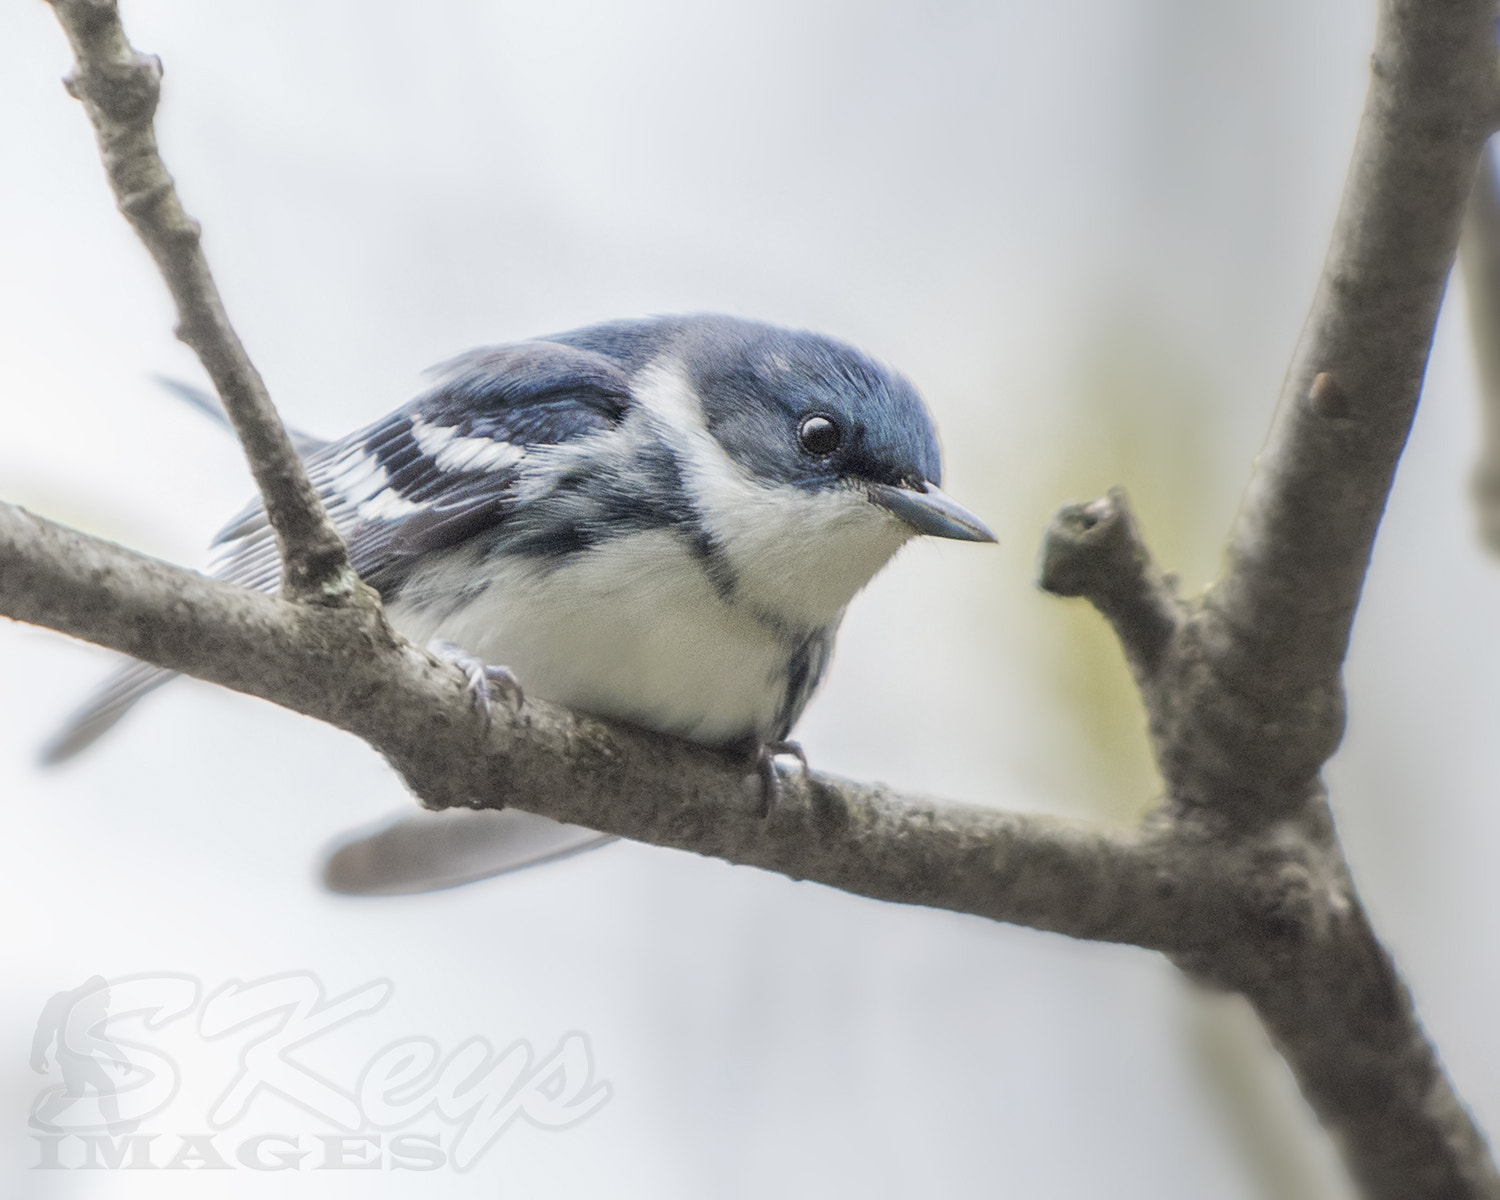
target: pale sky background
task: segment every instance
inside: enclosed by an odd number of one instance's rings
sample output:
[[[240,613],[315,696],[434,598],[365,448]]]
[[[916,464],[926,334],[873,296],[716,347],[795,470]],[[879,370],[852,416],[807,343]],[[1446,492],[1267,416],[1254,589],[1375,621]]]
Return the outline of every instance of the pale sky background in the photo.
[[[267,0],[242,6],[142,0],[124,8],[134,42],[166,61],[160,139],[242,335],[290,423],[335,436],[407,400],[425,367],[469,347],[642,313],[718,310],[819,329],[862,345],[912,376],[933,407],[946,444],[949,489],[997,529],[999,548],[927,544],[907,550],[851,608],[828,684],[798,731],[817,767],[969,801],[1126,820],[1154,796],[1140,713],[1115,648],[1092,613],[1035,591],[1034,554],[1058,505],[1125,484],[1162,562],[1194,589],[1211,575],[1316,278],[1364,91],[1373,5],[1132,0],[1022,4],[684,3]],[[330,838],[412,806],[391,772],[362,743],[267,705],[189,682],[162,692],[84,759],[53,773],[34,768],[36,749],[109,666],[110,656],[46,632],[0,624],[0,899],[8,915],[0,1026],[0,1191],[25,1197],[246,1196],[803,1197],[961,1195],[1179,1198],[1338,1195],[1337,1173],[1285,1073],[1239,1005],[1195,994],[1156,956],[847,896],[742,868],[631,844],[430,897],[352,901],[320,891],[315,863]],[[540,1055],[581,1030],[611,1100],[573,1129],[511,1128],[473,1171],[143,1172],[38,1172],[26,1114],[48,1079],[27,1067],[33,1032],[46,999],[87,979],[166,972],[223,983],[309,971],[335,996],[382,978],[394,985],[386,1008],[301,1052],[336,1086],[352,1088],[371,1053],[398,1038],[525,1040]],[[1500,737],[1500,568],[1477,548],[1466,491],[1478,426],[1460,295],[1453,294],[1354,635],[1348,738],[1328,774],[1356,879],[1464,1096],[1490,1130],[1500,1132]],[[83,114],[59,86],[68,51],[46,4],[22,0],[0,12],[0,497],[191,566],[251,486],[234,443],[150,383],[153,372],[202,378],[172,330],[165,292],[112,204]],[[201,1133],[233,1058],[183,1024],[164,1033],[186,1081],[171,1110],[149,1124],[165,1158],[179,1133]],[[331,1125],[265,1094],[219,1142],[279,1131],[314,1145]]]

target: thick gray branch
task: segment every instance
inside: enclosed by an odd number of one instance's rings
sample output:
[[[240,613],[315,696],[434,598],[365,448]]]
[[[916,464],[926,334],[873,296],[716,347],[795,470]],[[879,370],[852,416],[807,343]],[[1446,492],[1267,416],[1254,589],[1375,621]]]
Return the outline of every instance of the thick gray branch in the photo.
[[[1293,357],[1273,424],[1232,534],[1229,572],[1211,594],[1218,671],[1231,686],[1253,686],[1251,676],[1282,685],[1324,686],[1340,668],[1378,524],[1418,401],[1436,318],[1454,256],[1463,208],[1494,108],[1497,16],[1494,0],[1385,0],[1380,7],[1369,88],[1340,209],[1311,312]]]
[[[690,744],[529,701],[517,715],[498,708],[487,737],[455,672],[389,635],[383,622],[342,609],[295,604],[186,571],[0,504],[0,615],[69,633],[130,655],[281,704],[355,734],[381,750],[422,798],[435,807],[516,807],[623,836],[753,865],[880,899],[945,908],[1076,936],[1197,954],[1224,936],[1237,920],[1221,863],[1162,838],[1094,829],[1073,822],[953,805],[817,775],[787,777],[773,818],[761,819],[758,793],[735,760]],[[1184,922],[1184,900],[1191,894],[1191,917]]]
[[[159,59],[139,54],[126,39],[114,0],[50,0],[74,50],[78,69],[67,82],[69,93],[82,102],[98,136],[102,157],[119,206],[153,257],[173,296],[179,318],[178,336],[197,353],[221,397],[247,455],[281,551],[287,595],[327,602],[341,602],[359,589],[340,536],[328,520],[279,419],[262,380],[231,325],[200,245],[200,227],[182,208],[171,177],[158,153],[153,126],[162,73]]]

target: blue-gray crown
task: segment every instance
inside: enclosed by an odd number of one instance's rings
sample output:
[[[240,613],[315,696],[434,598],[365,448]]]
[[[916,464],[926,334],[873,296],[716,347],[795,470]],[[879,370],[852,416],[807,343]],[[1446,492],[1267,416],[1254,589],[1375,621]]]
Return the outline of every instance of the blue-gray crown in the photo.
[[[557,335],[544,340],[597,353],[618,363],[627,375],[667,354],[679,362],[701,402],[708,427],[729,454],[759,478],[816,489],[849,478],[910,489],[941,485],[941,456],[933,423],[916,389],[903,376],[851,346],[828,337],[726,316],[703,315],[614,322]]]

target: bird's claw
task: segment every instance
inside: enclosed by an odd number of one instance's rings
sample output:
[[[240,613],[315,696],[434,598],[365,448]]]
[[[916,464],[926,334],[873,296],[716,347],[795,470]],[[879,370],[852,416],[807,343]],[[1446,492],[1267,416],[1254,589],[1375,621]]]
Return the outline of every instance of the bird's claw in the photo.
[[[518,678],[507,666],[495,664],[485,664],[484,671],[488,692],[492,696],[498,691],[509,704],[513,711],[519,711],[525,702],[524,691]]]
[[[779,802],[781,791],[781,779],[775,763],[776,757],[791,756],[799,760],[801,776],[805,779],[809,772],[808,760],[805,752],[799,743],[792,741],[778,740],[764,743],[757,748],[755,755],[755,769],[761,785],[761,815],[763,819],[769,818]]]
[[[441,661],[456,666],[466,677],[466,692],[474,709],[488,729],[492,719],[491,704],[496,691],[502,696],[517,712],[524,703],[524,693],[518,679],[508,667],[486,663],[454,643],[441,639],[435,639],[427,645],[428,652]]]

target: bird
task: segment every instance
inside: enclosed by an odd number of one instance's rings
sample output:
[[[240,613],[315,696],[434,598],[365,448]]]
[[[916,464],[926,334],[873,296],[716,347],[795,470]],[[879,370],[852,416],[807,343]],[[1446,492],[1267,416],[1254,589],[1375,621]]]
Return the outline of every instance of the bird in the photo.
[[[837,630],[852,599],[908,541],[920,536],[993,543],[990,528],[943,491],[941,453],[933,419],[915,386],[883,362],[835,338],[737,317],[701,314],[611,321],[544,337],[471,350],[433,369],[431,385],[409,403],[361,430],[333,442],[297,435],[308,473],[362,580],[378,591],[394,629],[464,669],[481,709],[494,688],[653,730],[757,761],[774,794],[774,755],[801,750],[787,739],[828,670]],[[263,506],[254,501],[213,541],[212,574],[269,593],[279,587],[280,561]],[[61,762],[90,744],[171,673],[137,662],[118,672],[45,749],[46,761]]]

